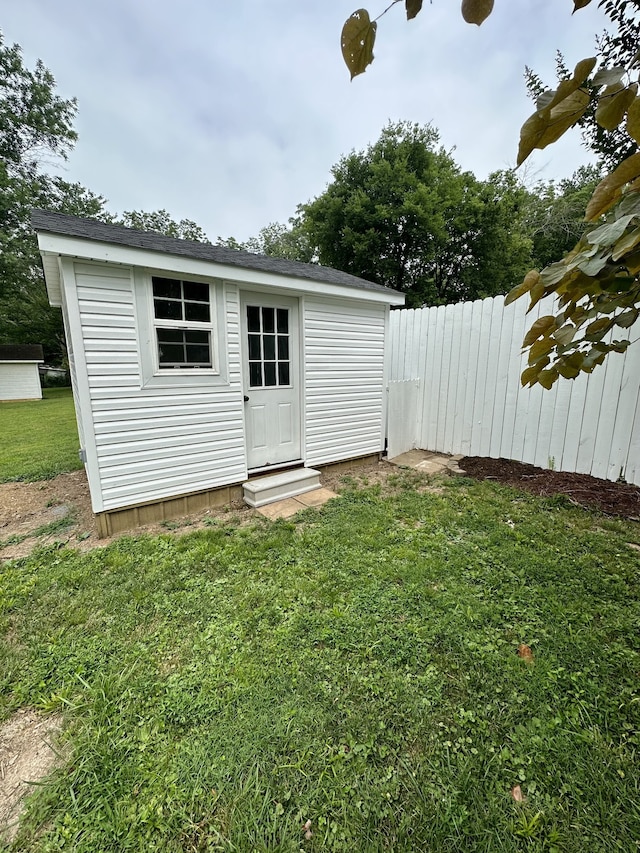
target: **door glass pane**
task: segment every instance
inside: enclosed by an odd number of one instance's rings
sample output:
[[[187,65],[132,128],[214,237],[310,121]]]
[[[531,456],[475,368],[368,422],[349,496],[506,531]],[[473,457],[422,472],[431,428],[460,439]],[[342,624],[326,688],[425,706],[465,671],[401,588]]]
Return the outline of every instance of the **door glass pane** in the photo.
[[[249,370],[249,387],[274,387],[291,385],[291,348],[289,340],[289,309],[276,308],[264,306],[247,306],[247,335]]]
[[[289,341],[288,336],[280,335],[278,337],[278,360],[288,360],[289,356]]]
[[[277,309],[277,329],[278,333],[284,334],[288,334],[288,309]]]
[[[280,362],[278,365],[278,385],[289,385],[290,383],[289,362]]]
[[[260,332],[260,309],[256,306],[247,306],[247,324],[249,332]]]
[[[261,362],[250,362],[249,366],[250,382],[250,387],[261,387],[263,383],[262,384],[262,379]]]
[[[248,339],[248,344],[249,360],[261,360],[261,343],[260,345],[261,338],[259,334],[249,334]]]
[[[276,335],[264,335],[263,339],[264,351],[264,356],[265,360],[276,360]]]
[[[262,307],[263,332],[269,333],[273,333],[275,330],[275,309],[268,307]]]
[[[265,362],[264,364],[265,386],[276,386],[277,382],[276,377],[276,362]]]

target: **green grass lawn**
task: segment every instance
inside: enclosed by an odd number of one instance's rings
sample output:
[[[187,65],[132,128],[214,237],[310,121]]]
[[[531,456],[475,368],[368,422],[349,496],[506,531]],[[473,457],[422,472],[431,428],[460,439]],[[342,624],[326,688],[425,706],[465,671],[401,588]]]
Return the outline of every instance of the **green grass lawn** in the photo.
[[[43,399],[38,401],[0,403],[0,482],[20,480],[29,481],[47,479],[62,473],[82,468],[78,455],[79,443],[71,388],[43,389]]]
[[[51,549],[0,567],[0,716],[29,705],[64,711],[71,757],[49,782],[35,790],[16,850],[50,851],[452,851],[634,851],[640,838],[639,564],[640,526],[576,509],[563,499],[540,499],[489,483],[452,479],[437,493],[417,489],[421,479],[401,474],[385,493],[368,485],[286,523],[258,520],[238,529],[223,521],[185,537],[127,538],[88,553]],[[529,665],[516,654],[519,643],[530,645],[535,660]],[[525,797],[519,804],[510,793],[517,784]],[[312,836],[305,839],[304,824],[310,819]]]

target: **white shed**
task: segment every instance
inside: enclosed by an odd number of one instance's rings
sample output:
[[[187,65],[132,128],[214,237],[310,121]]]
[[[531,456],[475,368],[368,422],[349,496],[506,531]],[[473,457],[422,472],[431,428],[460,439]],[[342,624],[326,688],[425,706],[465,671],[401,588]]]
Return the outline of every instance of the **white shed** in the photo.
[[[0,401],[37,400],[42,399],[42,393],[38,365],[44,362],[42,346],[38,345],[1,345],[0,350]]]
[[[50,212],[33,211],[32,222],[38,236],[50,303],[62,307],[80,436],[94,510],[102,534],[228,501],[241,494],[240,485],[249,478],[280,469],[300,470],[380,454],[385,445],[386,347],[390,307],[404,304],[403,294],[333,269],[247,253]]]

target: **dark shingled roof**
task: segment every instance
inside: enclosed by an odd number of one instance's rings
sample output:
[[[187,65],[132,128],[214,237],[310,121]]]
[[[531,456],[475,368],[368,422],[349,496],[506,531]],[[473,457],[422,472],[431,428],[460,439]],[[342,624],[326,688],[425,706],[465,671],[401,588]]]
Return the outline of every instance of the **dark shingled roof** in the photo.
[[[105,223],[95,220],[41,210],[33,210],[31,218],[33,228],[38,231],[137,248],[252,270],[373,291],[394,294],[398,291],[328,267],[255,254],[199,242],[179,239]]]
[[[0,361],[44,361],[43,350],[42,345],[0,345]]]

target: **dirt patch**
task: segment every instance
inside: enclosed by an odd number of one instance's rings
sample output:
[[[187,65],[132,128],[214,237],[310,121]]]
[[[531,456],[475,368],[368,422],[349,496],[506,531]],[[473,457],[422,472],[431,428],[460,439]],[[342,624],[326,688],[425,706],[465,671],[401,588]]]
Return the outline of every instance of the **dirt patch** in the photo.
[[[482,480],[492,480],[527,491],[539,496],[565,495],[573,503],[586,508],[600,511],[607,514],[640,521],[640,489],[636,486],[604,480],[583,474],[547,470],[528,464],[502,459],[495,459],[480,457],[465,457],[458,464],[468,476]]]
[[[0,726],[0,843],[10,844],[17,834],[19,819],[22,812],[25,797],[30,792],[32,785],[47,776],[58,763],[59,757],[55,750],[55,743],[61,729],[62,717],[56,714],[42,715],[31,709],[21,709]]]
[[[80,470],[45,481],[30,483],[14,483],[0,484],[0,562],[29,556],[36,548],[52,545],[65,546],[83,551],[105,546],[124,535],[138,534],[183,533],[205,528],[217,523],[226,523],[241,526],[250,522],[256,515],[255,511],[241,503],[216,510],[211,510],[146,526],[109,538],[98,538],[94,514],[91,509],[90,494],[85,472]],[[385,462],[375,462],[348,472],[332,473],[330,469],[322,476],[322,485],[336,492],[343,490],[348,484],[369,485],[385,482],[390,473],[397,473],[397,468]]]

